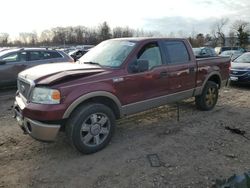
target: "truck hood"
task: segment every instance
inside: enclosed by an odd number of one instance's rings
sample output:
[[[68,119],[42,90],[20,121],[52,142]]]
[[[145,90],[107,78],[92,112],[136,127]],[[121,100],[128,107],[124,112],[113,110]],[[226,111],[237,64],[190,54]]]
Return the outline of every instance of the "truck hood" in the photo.
[[[59,81],[68,77],[81,76],[88,76],[103,72],[106,71],[97,65],[84,64],[70,63],[52,63],[54,64],[49,64],[39,65],[25,70],[20,73],[19,73],[18,77],[25,79],[31,80],[38,84],[51,84]]]
[[[250,63],[240,63],[236,62],[238,63],[234,62],[233,62],[231,66],[232,69],[245,70],[250,70]]]

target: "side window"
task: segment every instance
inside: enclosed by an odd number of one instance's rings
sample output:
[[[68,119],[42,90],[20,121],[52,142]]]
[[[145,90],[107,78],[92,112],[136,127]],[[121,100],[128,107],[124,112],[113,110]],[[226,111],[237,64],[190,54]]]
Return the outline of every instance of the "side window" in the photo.
[[[26,61],[27,59],[27,52],[20,52],[19,57],[20,55],[20,61]]]
[[[19,52],[15,52],[10,54],[9,54],[2,58],[2,60],[8,62],[6,63],[13,62],[19,62],[20,60],[19,56]]]
[[[149,62],[149,69],[151,69],[153,67],[157,66],[162,65],[162,61],[159,47],[156,43],[150,43],[152,44],[148,44],[142,48],[142,50],[138,53],[137,58],[138,59],[148,60]]]
[[[62,56],[57,52],[49,52],[46,51],[42,52],[42,53],[41,57],[42,55],[42,59],[48,59],[61,58]]]
[[[33,61],[40,60],[41,59],[40,54],[40,52],[38,51],[30,51],[29,54],[29,61]]]
[[[216,56],[216,53],[214,49],[213,48],[209,48],[210,50],[211,56]]]
[[[189,54],[184,43],[180,41],[165,41],[164,44],[167,51],[167,52],[170,62],[168,63],[173,64],[182,64],[187,63],[190,59]]]
[[[51,53],[51,57],[54,58],[61,58],[62,56],[57,52],[49,52]]]
[[[208,55],[207,49],[202,49],[201,52],[201,56],[205,56]]]
[[[212,56],[211,50],[210,49],[206,49],[206,56]]]
[[[42,59],[51,59],[51,54],[48,52],[44,51],[40,53],[42,54],[41,55]]]

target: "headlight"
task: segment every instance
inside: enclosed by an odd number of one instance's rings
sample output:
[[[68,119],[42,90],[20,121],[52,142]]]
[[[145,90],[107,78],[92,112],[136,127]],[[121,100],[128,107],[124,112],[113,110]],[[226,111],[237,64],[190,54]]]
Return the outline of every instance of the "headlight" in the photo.
[[[31,102],[35,103],[46,104],[59,104],[60,102],[61,96],[59,91],[54,89],[44,88],[35,87],[33,91],[31,97]]]

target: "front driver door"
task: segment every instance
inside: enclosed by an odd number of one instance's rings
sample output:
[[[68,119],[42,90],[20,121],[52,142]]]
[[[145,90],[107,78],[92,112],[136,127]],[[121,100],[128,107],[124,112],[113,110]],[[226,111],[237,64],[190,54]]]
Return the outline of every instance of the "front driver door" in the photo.
[[[151,105],[148,102],[152,99],[161,96],[166,95],[168,82],[167,83],[166,67],[162,60],[161,50],[157,42],[150,42],[142,47],[136,55],[134,59],[135,61],[139,59],[147,60],[149,63],[149,70],[144,72],[132,72],[129,68],[133,61],[128,65],[128,74],[123,78],[123,82],[121,82],[114,85],[117,89],[119,97],[122,101],[123,105],[130,105],[130,112],[133,113],[137,111],[136,109],[131,109],[133,104],[140,102],[141,106],[145,105],[145,109],[147,109],[147,105]],[[138,107],[139,105],[134,105]]]

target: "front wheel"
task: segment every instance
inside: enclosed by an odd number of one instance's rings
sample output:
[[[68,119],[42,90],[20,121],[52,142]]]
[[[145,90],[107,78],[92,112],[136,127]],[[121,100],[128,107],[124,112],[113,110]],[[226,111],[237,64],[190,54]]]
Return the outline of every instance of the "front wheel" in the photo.
[[[201,110],[207,111],[213,109],[217,102],[218,98],[218,87],[216,83],[212,81],[208,81],[205,86],[203,90],[201,95],[195,97],[195,100],[197,108]]]
[[[104,148],[110,141],[114,131],[115,123],[115,117],[113,111],[108,107],[102,104],[93,103],[81,106],[71,115],[66,126],[66,132],[71,142],[76,149],[82,153],[88,154],[96,152]]]

